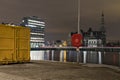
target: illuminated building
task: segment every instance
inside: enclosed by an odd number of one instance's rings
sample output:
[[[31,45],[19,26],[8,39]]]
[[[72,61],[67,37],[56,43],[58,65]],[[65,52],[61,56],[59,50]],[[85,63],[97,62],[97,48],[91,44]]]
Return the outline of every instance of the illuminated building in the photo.
[[[21,26],[29,27],[31,30],[31,34],[30,32],[31,36],[30,43],[31,41],[30,45],[31,43],[31,48],[35,48],[44,46],[45,44],[45,35],[44,31],[45,27],[45,23],[44,20],[41,19],[35,16],[30,16],[32,17],[24,17],[22,20]]]

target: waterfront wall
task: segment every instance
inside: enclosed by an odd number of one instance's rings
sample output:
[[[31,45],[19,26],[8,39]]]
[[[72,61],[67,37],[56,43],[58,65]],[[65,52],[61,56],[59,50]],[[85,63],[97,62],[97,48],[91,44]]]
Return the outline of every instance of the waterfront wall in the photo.
[[[79,60],[79,63],[87,63],[102,64],[106,64],[111,65],[120,66],[120,52],[105,52],[89,51],[82,51],[76,52],[78,51],[73,50],[44,50],[42,51],[31,51],[30,56],[31,56],[31,60],[48,60],[53,61],[68,62],[78,62]],[[67,52],[65,53],[64,51],[65,51]],[[77,54],[78,52],[78,55]],[[78,57],[78,60],[77,58]]]

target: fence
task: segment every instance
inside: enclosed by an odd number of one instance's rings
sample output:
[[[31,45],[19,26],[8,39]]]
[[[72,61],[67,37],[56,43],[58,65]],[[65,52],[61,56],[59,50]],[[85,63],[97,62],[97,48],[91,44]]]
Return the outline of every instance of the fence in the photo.
[[[48,60],[55,61],[68,62],[72,62],[87,63],[103,64],[108,64],[113,65],[120,66],[120,47],[99,47],[95,48],[81,47],[80,47],[77,52],[75,47],[53,47],[55,48],[50,47],[48,48],[32,48],[31,51],[31,60]]]

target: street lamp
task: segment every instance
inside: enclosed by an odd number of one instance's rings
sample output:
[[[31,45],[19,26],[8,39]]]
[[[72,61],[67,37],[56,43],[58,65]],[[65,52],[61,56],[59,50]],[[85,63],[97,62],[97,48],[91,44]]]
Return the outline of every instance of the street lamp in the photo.
[[[78,0],[78,34],[80,34],[80,0]]]

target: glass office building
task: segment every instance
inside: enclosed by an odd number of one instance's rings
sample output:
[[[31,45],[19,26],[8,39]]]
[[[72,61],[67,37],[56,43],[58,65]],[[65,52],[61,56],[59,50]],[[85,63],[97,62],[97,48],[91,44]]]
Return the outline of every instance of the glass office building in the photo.
[[[35,16],[30,16],[32,17],[24,17],[22,20],[21,26],[29,27],[31,30],[31,34],[30,32],[31,36],[30,43],[31,41],[30,45],[31,43],[31,48],[36,48],[41,47],[45,45],[45,35],[44,31],[45,27],[45,23],[44,20],[41,19]]]

